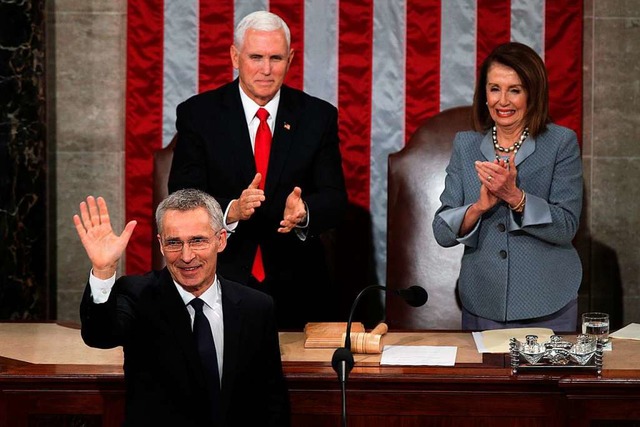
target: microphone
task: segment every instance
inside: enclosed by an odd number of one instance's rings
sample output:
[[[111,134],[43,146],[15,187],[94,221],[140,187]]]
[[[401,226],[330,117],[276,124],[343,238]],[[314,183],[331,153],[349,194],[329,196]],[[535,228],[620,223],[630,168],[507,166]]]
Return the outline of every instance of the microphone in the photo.
[[[406,289],[393,290],[394,293],[402,297],[410,306],[415,307],[419,307],[425,304],[428,300],[428,295],[427,291],[423,288],[419,286],[414,285]]]
[[[353,303],[350,312],[347,324],[344,347],[337,348],[332,357],[332,366],[337,375],[341,385],[342,397],[342,426],[346,427],[346,382],[355,362],[351,350],[351,326],[354,313],[359,301],[363,295],[373,290],[380,290],[386,292],[391,292],[403,298],[407,303],[413,307],[419,307],[425,304],[428,299],[428,294],[426,290],[419,286],[412,286],[406,289],[394,290],[390,290],[386,287],[381,285],[371,285],[366,287],[358,294]]]

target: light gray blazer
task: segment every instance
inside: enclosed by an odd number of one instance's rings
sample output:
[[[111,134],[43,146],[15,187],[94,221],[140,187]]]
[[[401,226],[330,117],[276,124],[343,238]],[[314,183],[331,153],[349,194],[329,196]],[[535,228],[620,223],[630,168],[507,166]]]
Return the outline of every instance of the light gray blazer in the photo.
[[[451,159],[446,171],[445,188],[440,198],[441,206],[436,212],[432,225],[436,240],[443,248],[461,244],[465,245],[459,280],[459,291],[463,306],[473,314],[497,321],[509,321],[541,317],[556,312],[576,297],[582,278],[581,263],[572,242],[578,228],[582,204],[583,183],[580,151],[575,133],[569,129],[549,123],[546,131],[534,138],[528,137],[516,155],[517,184],[526,194],[526,207],[523,214],[514,213],[503,201],[484,214],[471,232],[464,236],[457,236],[466,210],[479,198],[480,185],[474,165],[474,161],[495,160],[495,155],[490,133],[460,132],[455,137]]]

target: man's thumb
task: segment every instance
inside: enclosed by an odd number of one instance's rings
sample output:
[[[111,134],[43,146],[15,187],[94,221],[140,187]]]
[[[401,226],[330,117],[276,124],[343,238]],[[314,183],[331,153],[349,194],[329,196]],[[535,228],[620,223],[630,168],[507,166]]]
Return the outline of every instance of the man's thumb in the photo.
[[[260,173],[256,173],[255,177],[254,178],[250,184],[248,188],[255,189],[259,188],[259,185],[261,181],[262,177]]]

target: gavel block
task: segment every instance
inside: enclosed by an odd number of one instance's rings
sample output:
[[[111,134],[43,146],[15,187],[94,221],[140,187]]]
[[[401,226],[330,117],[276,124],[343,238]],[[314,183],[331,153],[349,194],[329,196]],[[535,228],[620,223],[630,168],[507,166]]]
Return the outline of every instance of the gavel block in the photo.
[[[304,332],[305,332],[305,348],[333,348],[342,347],[344,344],[344,340],[343,336],[346,330],[347,324],[346,322],[311,322],[306,324]],[[360,322],[352,322],[352,332],[365,332],[364,325]]]
[[[346,322],[324,322],[322,323],[308,323],[305,327],[305,348],[334,348],[343,347],[346,334]],[[375,354],[381,353],[383,347],[382,336],[387,332],[388,328],[385,323],[381,323],[374,328],[371,332],[366,332],[363,324],[359,322],[353,322],[351,329],[351,350],[355,353]]]
[[[362,332],[351,332],[351,349],[353,353],[368,354],[377,354],[382,353],[383,345],[382,337],[388,330],[388,326],[384,323],[379,323],[370,333]],[[342,341],[343,343],[346,336],[346,332],[342,334]]]

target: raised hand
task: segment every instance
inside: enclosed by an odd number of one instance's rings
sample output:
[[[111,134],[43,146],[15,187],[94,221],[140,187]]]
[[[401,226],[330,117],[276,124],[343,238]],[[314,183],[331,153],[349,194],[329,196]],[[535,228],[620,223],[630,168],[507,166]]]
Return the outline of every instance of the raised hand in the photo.
[[[130,221],[125,227],[121,235],[116,235],[112,228],[106,202],[101,196],[96,199],[90,195],[86,200],[80,203],[80,215],[74,215],[73,219],[77,232],[91,262],[94,276],[104,280],[115,275],[118,263],[136,226],[137,221]]]
[[[250,218],[258,207],[260,207],[265,198],[263,189],[258,188],[262,178],[261,173],[256,173],[254,178],[247,188],[243,191],[238,199],[233,201],[227,216],[227,223],[232,223],[241,220],[246,220]]]
[[[281,233],[288,233],[301,222],[304,220],[307,214],[305,205],[301,196],[302,191],[300,187],[295,187],[293,191],[289,195],[286,200],[283,218],[277,231]]]

